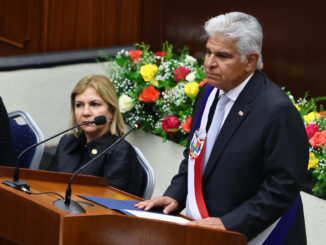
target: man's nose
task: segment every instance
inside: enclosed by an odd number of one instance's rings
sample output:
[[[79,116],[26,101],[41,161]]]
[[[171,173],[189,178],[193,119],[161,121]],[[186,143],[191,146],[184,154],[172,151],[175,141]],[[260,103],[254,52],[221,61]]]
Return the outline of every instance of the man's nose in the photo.
[[[209,55],[211,56],[206,57],[206,62],[207,66],[212,67],[212,66],[214,67],[218,66],[217,65],[216,57],[213,55]]]

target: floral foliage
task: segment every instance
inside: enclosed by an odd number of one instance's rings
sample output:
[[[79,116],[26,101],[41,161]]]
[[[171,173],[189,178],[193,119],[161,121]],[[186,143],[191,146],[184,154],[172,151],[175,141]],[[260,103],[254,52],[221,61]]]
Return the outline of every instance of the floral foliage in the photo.
[[[136,44],[137,49],[129,52],[125,50],[119,51],[113,59],[102,54],[107,60],[112,61],[105,67],[111,80],[114,84],[119,98],[119,105],[125,121],[127,124],[131,125],[137,120],[142,118],[145,122],[142,130],[159,135],[165,140],[169,139],[186,146],[187,137],[190,128],[192,108],[194,100],[199,90],[199,86],[205,83],[205,74],[203,68],[196,59],[189,55],[187,47],[179,51],[179,55],[173,54],[173,46],[165,42],[163,46],[162,50],[155,53],[149,50],[149,45],[142,44]]]
[[[288,92],[287,92],[291,100],[299,111],[305,126],[310,145],[309,154],[308,173],[312,179],[313,183],[312,193],[316,196],[326,198],[326,112],[323,107],[318,108],[316,104],[317,102],[326,100],[326,97],[320,97],[308,99],[307,100],[308,94],[303,98],[299,98],[298,100],[294,100],[293,96]]]

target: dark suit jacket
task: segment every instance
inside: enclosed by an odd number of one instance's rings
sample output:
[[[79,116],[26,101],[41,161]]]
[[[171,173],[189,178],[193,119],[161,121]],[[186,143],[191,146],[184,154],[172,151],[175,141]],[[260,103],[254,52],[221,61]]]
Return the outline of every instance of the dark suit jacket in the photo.
[[[116,188],[138,196],[142,196],[144,188],[144,174],[142,170],[135,151],[131,145],[126,140],[121,140],[117,145],[109,150],[79,173],[82,174],[92,175],[106,178],[109,185]],[[96,139],[86,144],[86,139],[84,135],[81,135],[78,139],[71,134],[64,135],[60,140],[57,150],[49,170],[72,173],[96,156],[116,141],[119,137],[107,132],[107,133]]]
[[[238,97],[223,125],[213,148],[202,180],[204,198],[210,217],[220,217],[226,229],[244,233],[250,240],[274,222],[290,208],[299,194],[307,167],[309,146],[304,126],[300,115],[287,96],[281,89],[269,80],[265,74],[257,70]],[[187,172],[188,148],[184,153],[185,158],[182,162],[178,173],[173,179],[165,194],[177,200],[183,209],[187,194]],[[306,244],[306,240],[302,206],[301,202],[298,213],[284,244]],[[191,130],[188,141],[192,138],[194,127],[208,84],[200,92],[195,101]],[[244,112],[243,116],[239,115],[239,111]]]
[[[12,151],[12,141],[9,123],[8,116],[6,109],[2,101],[1,97],[0,96],[0,165],[13,166],[14,164],[14,159]]]

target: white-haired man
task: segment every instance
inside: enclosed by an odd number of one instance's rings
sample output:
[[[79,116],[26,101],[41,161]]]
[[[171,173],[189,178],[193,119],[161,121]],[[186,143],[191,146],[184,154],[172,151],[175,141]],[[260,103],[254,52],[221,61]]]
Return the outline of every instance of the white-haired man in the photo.
[[[147,210],[155,206],[164,206],[164,214],[182,210],[186,206],[186,214],[196,220],[189,224],[237,231],[246,235],[250,244],[306,244],[305,229],[300,191],[308,161],[308,141],[300,115],[285,93],[260,71],[263,65],[261,52],[263,35],[261,26],[253,16],[238,12],[232,12],[210,19],[204,26],[209,37],[206,46],[205,69],[207,84],[202,88],[195,101],[192,119],[191,131],[179,172],[174,178],[163,196],[139,203],[136,207]]]

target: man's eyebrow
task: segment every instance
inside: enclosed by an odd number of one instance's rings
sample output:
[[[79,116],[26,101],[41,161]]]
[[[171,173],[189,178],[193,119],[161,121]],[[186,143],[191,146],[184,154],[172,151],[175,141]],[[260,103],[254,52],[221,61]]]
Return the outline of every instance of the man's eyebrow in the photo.
[[[218,52],[213,52],[218,55],[223,55],[232,56],[232,54],[226,51],[216,51]]]
[[[233,57],[233,56],[230,52],[226,51],[217,51],[215,52],[208,48],[207,47],[207,51],[209,51],[216,56],[220,56]]]

